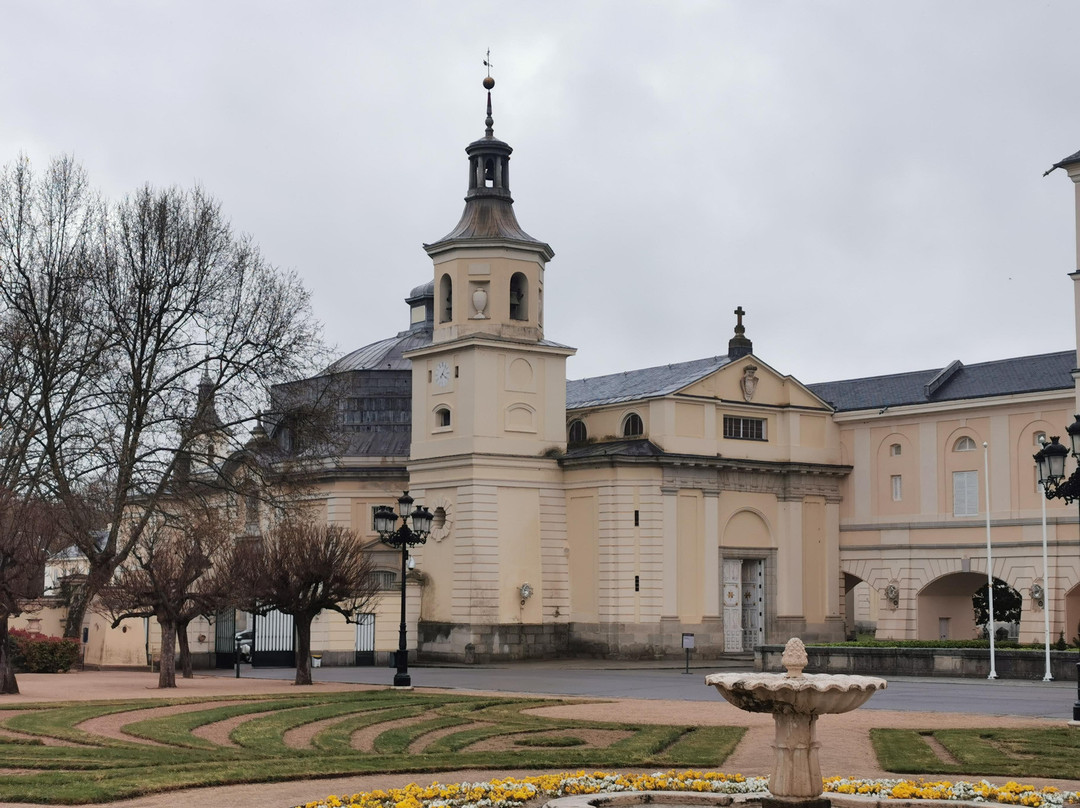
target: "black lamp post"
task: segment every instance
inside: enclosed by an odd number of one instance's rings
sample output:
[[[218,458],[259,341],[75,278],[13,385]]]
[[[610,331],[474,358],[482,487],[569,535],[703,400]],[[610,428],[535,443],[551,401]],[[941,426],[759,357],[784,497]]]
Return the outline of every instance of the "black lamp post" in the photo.
[[[422,506],[417,506],[410,514],[410,509],[414,502],[406,490],[398,500],[401,521],[401,526],[395,529],[395,525],[399,517],[389,506],[377,506],[374,515],[374,525],[382,543],[401,551],[401,614],[398,649],[395,660],[397,669],[394,679],[394,687],[411,687],[411,680],[408,670],[406,632],[406,579],[409,547],[425,543],[432,526],[432,514]],[[407,518],[412,524],[411,529],[406,522]]]
[[[1080,502],[1080,463],[1069,478],[1065,479],[1065,463],[1071,449],[1060,443],[1058,436],[1052,436],[1049,443],[1044,445],[1034,456],[1039,479],[1047,499],[1061,498],[1068,504],[1074,501]],[[1070,440],[1072,455],[1080,460],[1080,414],[1074,416],[1074,422],[1069,425],[1066,430]],[[1080,721],[1080,663],[1077,663],[1077,699],[1073,706],[1073,721]]]

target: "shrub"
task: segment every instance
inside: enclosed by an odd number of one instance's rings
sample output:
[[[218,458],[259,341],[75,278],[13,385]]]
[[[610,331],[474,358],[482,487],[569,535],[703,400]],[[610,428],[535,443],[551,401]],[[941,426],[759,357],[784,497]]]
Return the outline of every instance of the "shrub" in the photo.
[[[73,639],[34,634],[23,630],[14,629],[9,632],[9,640],[16,671],[30,673],[51,673],[66,672],[79,660],[79,643]]]

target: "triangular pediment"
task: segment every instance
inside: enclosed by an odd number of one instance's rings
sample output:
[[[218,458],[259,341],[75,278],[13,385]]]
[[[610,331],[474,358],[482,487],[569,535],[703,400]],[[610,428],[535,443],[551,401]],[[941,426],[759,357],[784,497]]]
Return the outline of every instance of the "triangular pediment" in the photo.
[[[753,404],[775,407],[793,407],[819,409],[831,409],[828,404],[816,396],[804,385],[792,376],[781,374],[751,354],[740,358],[675,392],[674,396],[734,401],[743,401]]]

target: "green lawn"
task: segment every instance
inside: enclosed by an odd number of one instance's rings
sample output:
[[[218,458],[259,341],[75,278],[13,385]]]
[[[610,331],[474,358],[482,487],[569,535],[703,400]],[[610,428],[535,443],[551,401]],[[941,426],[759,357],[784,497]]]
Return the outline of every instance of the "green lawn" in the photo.
[[[639,725],[548,719],[522,713],[532,707],[562,703],[550,700],[434,695],[390,691],[206,699],[199,710],[124,724],[125,740],[89,733],[77,725],[97,716],[194,702],[190,699],[57,703],[0,707],[0,801],[77,804],[110,801],[147,793],[188,787],[386,772],[434,772],[474,767],[554,769],[648,767],[667,768],[718,768],[746,731],[742,728]],[[247,715],[229,734],[233,747],[216,744],[192,733],[200,726]],[[286,743],[287,731],[320,721],[318,732],[300,749]],[[351,742],[357,731],[374,731],[372,751],[356,751]],[[485,751],[472,748],[484,741],[500,748]],[[66,745],[44,745],[45,738],[59,739]],[[622,730],[596,734],[593,730]],[[4,714],[17,708],[22,714]]]
[[[1080,732],[1066,727],[1042,729],[955,729],[921,730],[873,729],[869,735],[882,768],[904,775],[914,773],[1008,777],[1017,779],[1042,777],[1080,780]],[[927,741],[928,736],[934,738],[944,749],[945,755],[938,754]]]

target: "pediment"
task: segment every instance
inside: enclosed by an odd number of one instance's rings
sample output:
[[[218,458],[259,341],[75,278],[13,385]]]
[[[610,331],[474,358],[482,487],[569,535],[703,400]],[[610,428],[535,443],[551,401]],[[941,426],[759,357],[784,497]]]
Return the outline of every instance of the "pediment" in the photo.
[[[675,392],[676,397],[704,398],[731,401],[743,401],[764,406],[830,409],[828,404],[816,396],[804,385],[792,376],[782,375],[753,355],[747,355],[717,370],[705,377]]]

